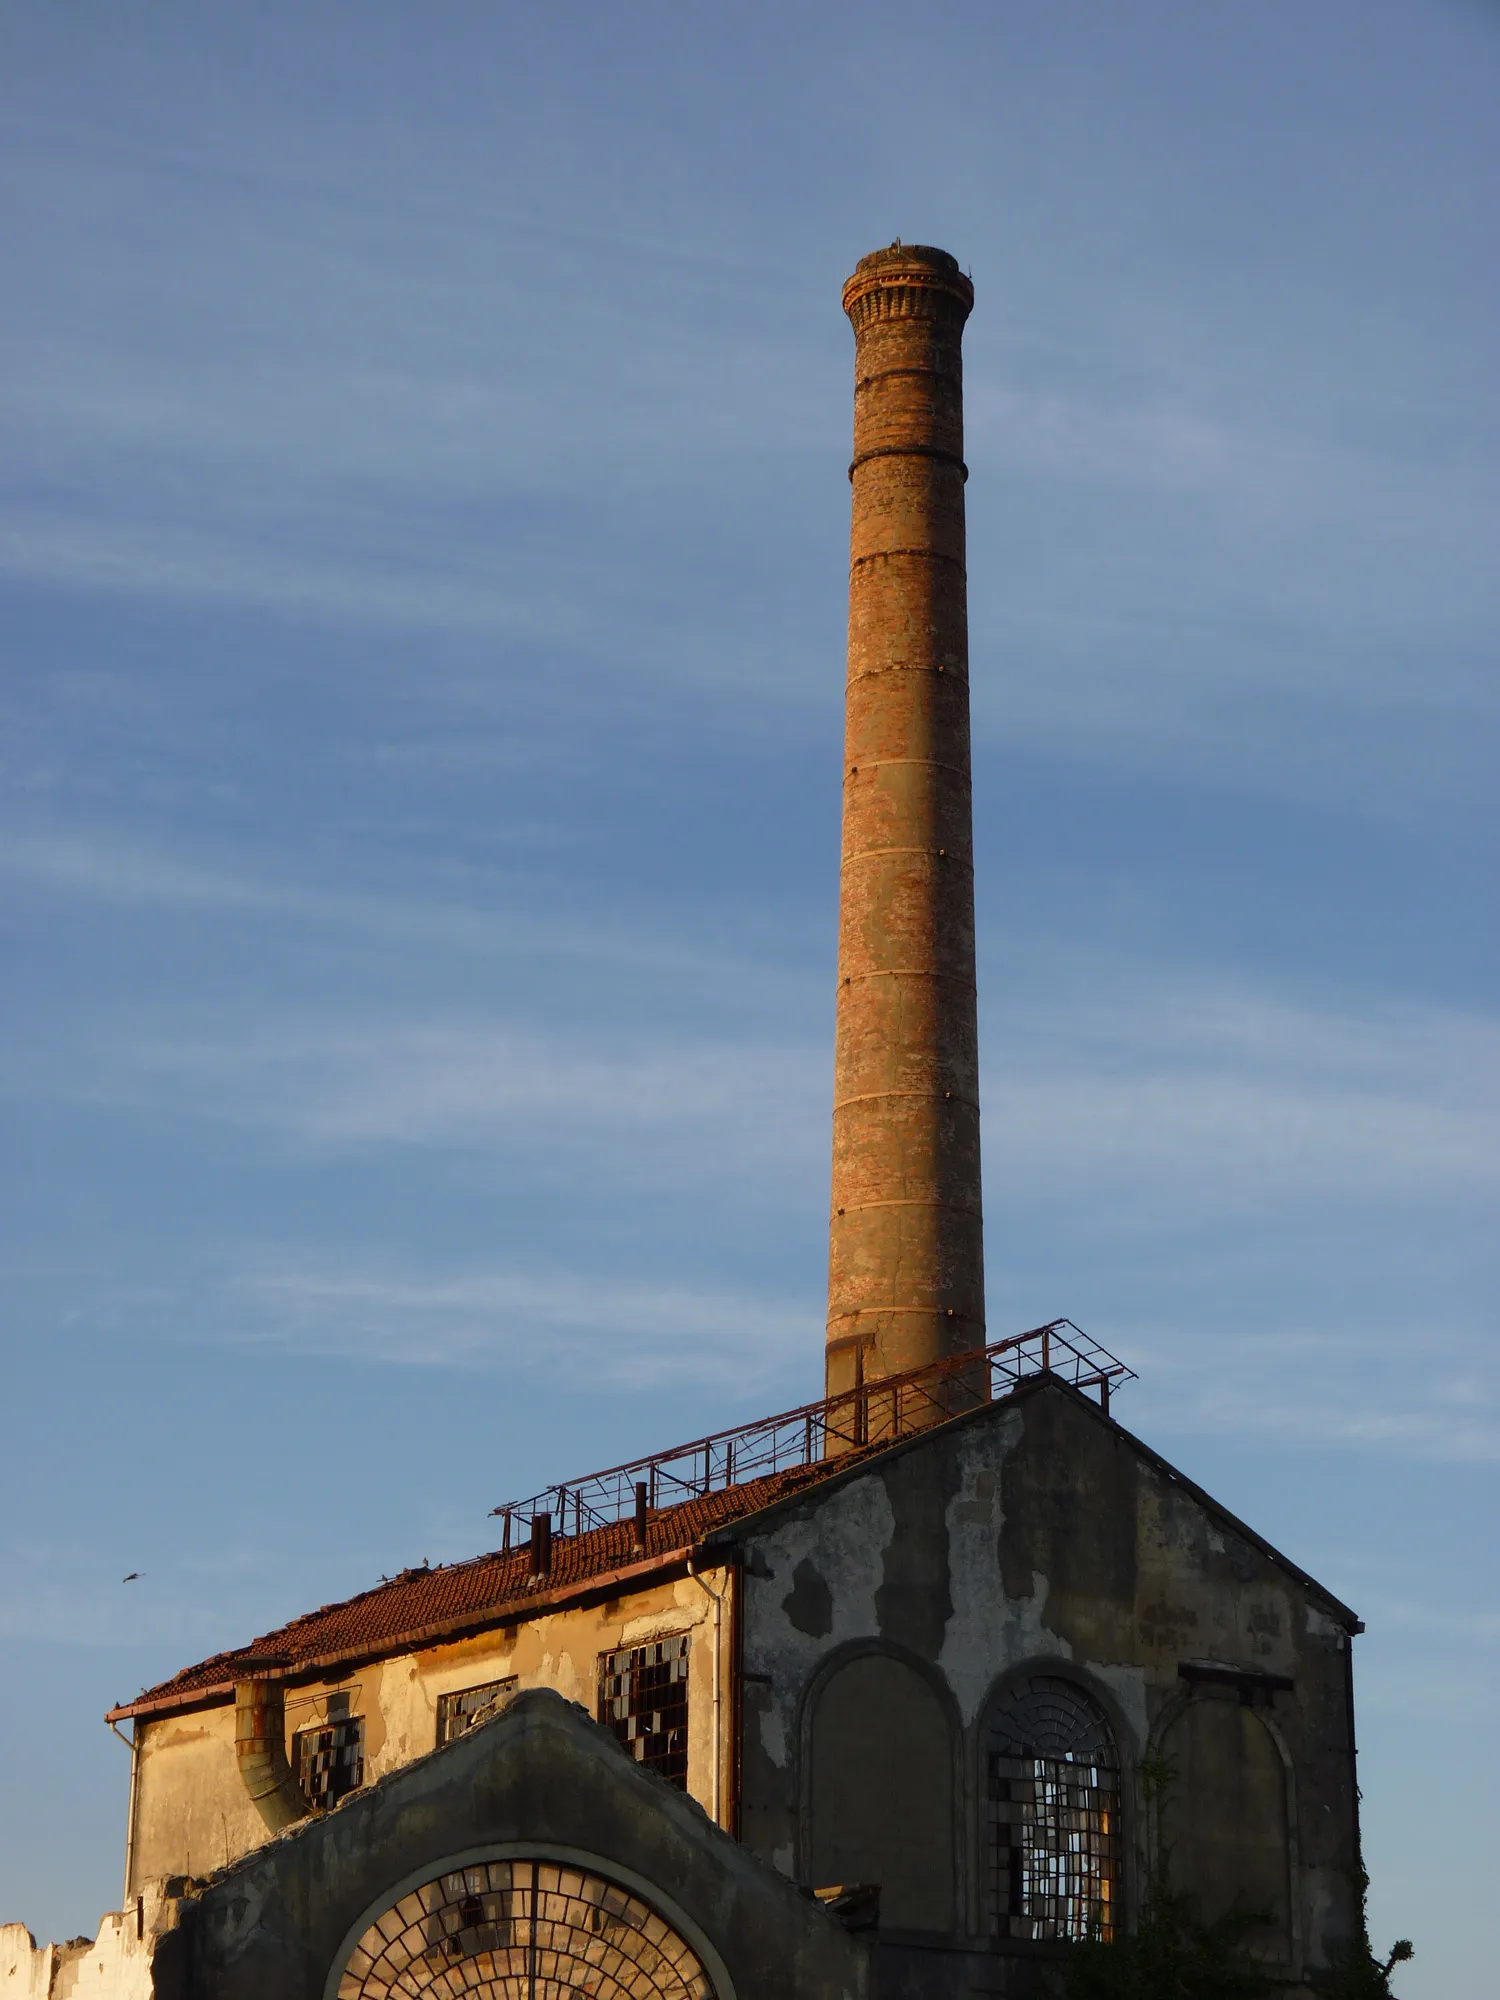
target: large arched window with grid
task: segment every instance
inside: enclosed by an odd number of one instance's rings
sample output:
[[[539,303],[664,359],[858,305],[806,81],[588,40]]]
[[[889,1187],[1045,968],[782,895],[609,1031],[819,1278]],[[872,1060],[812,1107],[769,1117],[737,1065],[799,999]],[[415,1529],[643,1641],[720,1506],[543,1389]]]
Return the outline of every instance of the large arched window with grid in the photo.
[[[687,1941],[642,1897],[580,1865],[526,1857],[458,1866],[400,1897],[368,1926],[349,1956],[337,1987],[337,2000],[398,2000],[398,1996],[442,1996],[445,2000],[559,2000],[582,1993],[600,2000],[716,2000],[709,1974]]]
[[[1119,1765],[1112,1734],[1105,1717],[1079,1686],[1059,1676],[1036,1675],[1008,1684],[991,1707],[986,1733],[987,1893],[991,1933],[998,1938],[1077,1940],[1091,1936],[1110,1941],[1118,1923],[1119,1829]]]

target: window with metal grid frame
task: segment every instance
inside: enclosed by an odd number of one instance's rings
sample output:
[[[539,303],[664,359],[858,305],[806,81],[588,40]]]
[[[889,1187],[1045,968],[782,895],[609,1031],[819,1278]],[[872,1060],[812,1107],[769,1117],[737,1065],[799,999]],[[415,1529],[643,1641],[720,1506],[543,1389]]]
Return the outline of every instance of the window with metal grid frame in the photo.
[[[499,1712],[518,1685],[517,1677],[512,1676],[438,1696],[436,1746],[441,1747],[455,1740]]]
[[[1007,1687],[991,1712],[987,1734],[988,1886],[992,1935],[1001,1938],[1070,1940],[1114,1938],[1117,1919],[1119,1856],[1119,1764],[1108,1722],[1080,1687],[1059,1677],[1035,1676]]]
[[[315,1811],[328,1809],[353,1790],[360,1788],[364,1783],[363,1718],[356,1716],[329,1714],[324,1724],[297,1731],[293,1741],[293,1764],[301,1791]]]
[[[600,1658],[598,1716],[636,1760],[683,1790],[687,1785],[689,1633],[661,1638],[648,1644],[604,1654]]]

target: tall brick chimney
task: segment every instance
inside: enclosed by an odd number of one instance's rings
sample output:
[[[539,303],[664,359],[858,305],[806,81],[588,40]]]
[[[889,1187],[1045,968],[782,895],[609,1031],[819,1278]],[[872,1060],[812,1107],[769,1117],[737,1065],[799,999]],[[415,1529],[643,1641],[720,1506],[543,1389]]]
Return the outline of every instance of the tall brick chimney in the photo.
[[[861,259],[842,296],[855,333],[855,403],[838,995],[826,1371],[830,1395],[985,1343],[980,1167],[966,588],[961,339],[974,291],[953,257],[938,249],[897,244]]]

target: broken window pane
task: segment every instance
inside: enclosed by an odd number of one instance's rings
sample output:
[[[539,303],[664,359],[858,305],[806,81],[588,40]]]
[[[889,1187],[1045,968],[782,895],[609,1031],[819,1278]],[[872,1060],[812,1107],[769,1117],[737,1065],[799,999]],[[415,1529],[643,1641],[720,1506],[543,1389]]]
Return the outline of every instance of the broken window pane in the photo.
[[[601,1656],[598,1716],[636,1760],[685,1791],[687,1783],[688,1675],[690,1635],[681,1634]]]
[[[337,2000],[391,2000],[394,1995],[460,1995],[515,2000],[520,1996],[607,1995],[622,2000],[715,2000],[715,1988],[692,1948],[650,1904],[618,1884],[572,1864],[518,1857],[469,1865],[420,1885],[380,1914],[353,1947],[337,1986]]]
[[[364,1783],[363,1718],[346,1716],[337,1718],[331,1716],[324,1726],[304,1729],[294,1734],[293,1761],[301,1791],[315,1810],[326,1810]]]
[[[517,1677],[512,1676],[439,1696],[437,1706],[437,1746],[441,1747],[455,1740],[497,1713],[517,1687]]]
[[[1108,1724],[1081,1689],[1062,1679],[1038,1675],[1007,1688],[991,1714],[987,1746],[988,1896],[993,1936],[1064,1940],[1114,1937],[1119,1861],[1119,1791],[1117,1758]]]

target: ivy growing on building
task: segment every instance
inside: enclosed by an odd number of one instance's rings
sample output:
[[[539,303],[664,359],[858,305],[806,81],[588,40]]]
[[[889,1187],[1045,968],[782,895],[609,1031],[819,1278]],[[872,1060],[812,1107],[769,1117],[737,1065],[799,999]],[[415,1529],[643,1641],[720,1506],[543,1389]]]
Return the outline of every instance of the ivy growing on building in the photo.
[[[1144,1889],[1135,1929],[1109,1943],[1092,1939],[1080,1945],[1070,1961],[1064,1988],[1065,2000],[1260,2000],[1272,1990],[1269,1980],[1245,1950],[1246,1936],[1266,1921],[1260,1913],[1235,1911],[1204,1923],[1190,1894],[1173,1888],[1168,1878],[1168,1850],[1159,1843]],[[1164,1802],[1177,1776],[1172,1760],[1153,1754],[1143,1759],[1137,1769],[1150,1823],[1160,1827]]]
[[[1063,1987],[1064,2000],[1263,2000],[1276,1986],[1246,1949],[1248,1938],[1267,1921],[1261,1913],[1233,1911],[1210,1922],[1203,1921],[1193,1897],[1169,1884],[1169,1851],[1158,1843],[1134,1931],[1112,1942],[1086,1940],[1071,1957]],[[1317,1986],[1327,2000],[1395,2000],[1389,1981],[1394,1966],[1412,1958],[1411,1942],[1400,1939],[1384,1963],[1374,1957],[1364,1920],[1365,1875],[1360,1869],[1361,1928],[1358,1939]],[[1148,1756],[1139,1767],[1141,1790],[1151,1821],[1160,1828],[1163,1804],[1177,1775],[1173,1763],[1162,1756]]]
[[[1143,1898],[1139,1921],[1131,1933],[1112,1943],[1089,1941],[1080,1945],[1070,1963],[1064,1990],[1067,2000],[1261,2000],[1273,1990],[1270,1982],[1244,1949],[1245,1936],[1264,1920],[1255,1915],[1233,1912],[1210,1923],[1199,1920],[1193,1898],[1155,1879]]]
[[[1361,1930],[1356,1941],[1336,1959],[1331,1979],[1322,1990],[1329,2000],[1397,2000],[1389,1983],[1395,1965],[1409,1961],[1415,1955],[1409,1939],[1398,1939],[1385,1961],[1377,1959],[1370,1944],[1366,1914],[1368,1876],[1361,1863],[1357,1875]]]

